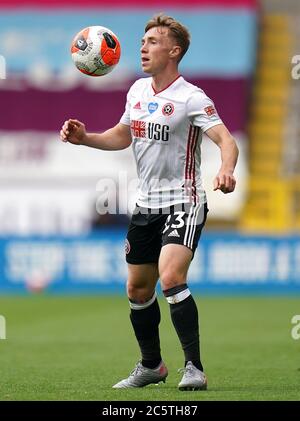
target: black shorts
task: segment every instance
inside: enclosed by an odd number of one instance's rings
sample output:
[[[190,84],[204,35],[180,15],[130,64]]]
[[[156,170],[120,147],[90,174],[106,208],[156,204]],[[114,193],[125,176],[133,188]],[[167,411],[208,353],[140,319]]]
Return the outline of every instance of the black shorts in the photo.
[[[157,263],[159,259],[160,252],[162,247],[167,244],[178,244],[186,246],[194,253],[197,247],[201,232],[205,224],[208,211],[207,203],[200,205],[182,204],[160,209],[148,209],[137,206],[132,217],[131,223],[128,230],[125,247],[127,263],[134,264]]]

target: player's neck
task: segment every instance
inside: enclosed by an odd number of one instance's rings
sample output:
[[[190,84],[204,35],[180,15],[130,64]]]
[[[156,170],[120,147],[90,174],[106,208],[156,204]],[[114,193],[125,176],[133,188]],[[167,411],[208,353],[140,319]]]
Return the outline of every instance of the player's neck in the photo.
[[[166,73],[154,75],[152,77],[152,86],[155,92],[159,92],[162,91],[172,84],[180,75],[177,69],[175,69],[177,70],[171,73]]]

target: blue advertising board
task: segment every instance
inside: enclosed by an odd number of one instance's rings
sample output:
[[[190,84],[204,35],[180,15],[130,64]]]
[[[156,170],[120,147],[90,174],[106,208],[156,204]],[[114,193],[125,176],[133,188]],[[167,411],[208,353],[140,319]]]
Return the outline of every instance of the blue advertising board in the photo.
[[[20,237],[0,239],[0,291],[9,293],[31,291],[44,289],[52,293],[76,293],[91,292],[108,293],[113,292],[124,293],[127,273],[125,260],[124,241],[126,233],[124,230],[101,230],[90,235],[77,237]],[[188,282],[194,292],[230,293],[243,292],[292,293],[300,293],[300,237],[294,236],[283,237],[245,236],[236,234],[204,232],[190,268]]]

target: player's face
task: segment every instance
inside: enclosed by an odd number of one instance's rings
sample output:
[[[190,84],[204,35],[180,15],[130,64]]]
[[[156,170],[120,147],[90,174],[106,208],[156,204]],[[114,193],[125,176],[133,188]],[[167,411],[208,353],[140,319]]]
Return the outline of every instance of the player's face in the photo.
[[[155,27],[147,31],[142,40],[141,53],[141,63],[143,71],[150,74],[155,75],[163,71],[167,66],[170,61],[170,54],[175,45],[173,40],[168,34],[168,28],[162,27]]]

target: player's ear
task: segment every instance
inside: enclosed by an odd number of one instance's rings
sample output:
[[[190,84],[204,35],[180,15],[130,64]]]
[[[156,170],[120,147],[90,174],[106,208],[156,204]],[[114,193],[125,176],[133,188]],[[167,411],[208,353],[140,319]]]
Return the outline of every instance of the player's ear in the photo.
[[[181,54],[181,50],[182,50],[180,46],[173,46],[169,53],[171,58],[176,58]]]

